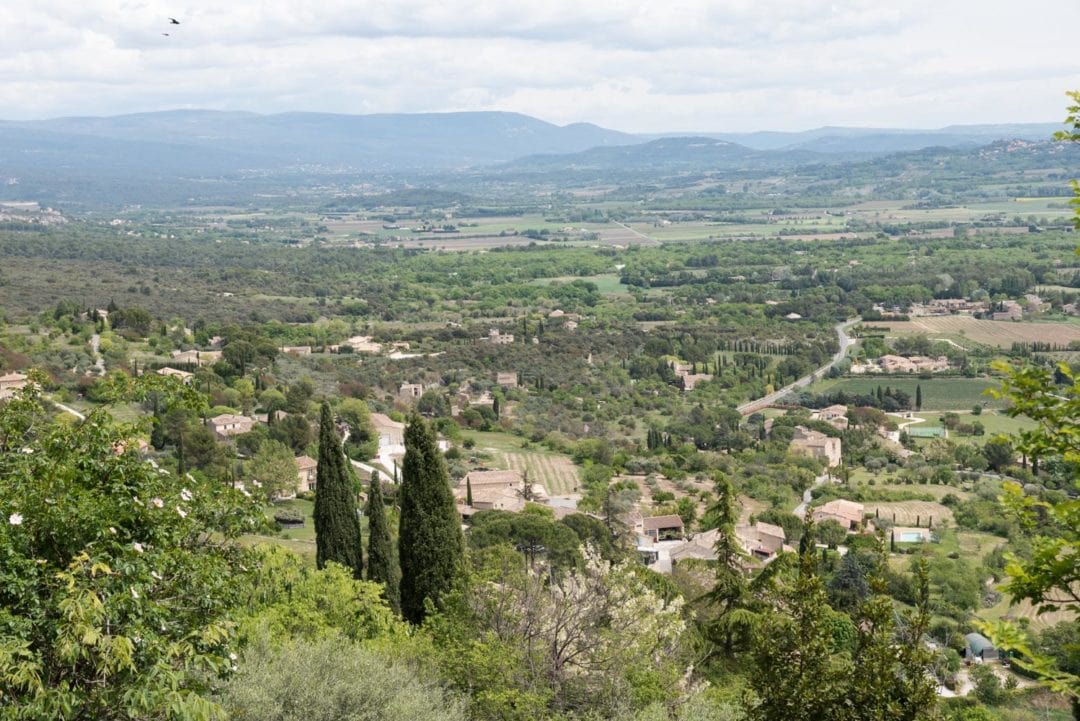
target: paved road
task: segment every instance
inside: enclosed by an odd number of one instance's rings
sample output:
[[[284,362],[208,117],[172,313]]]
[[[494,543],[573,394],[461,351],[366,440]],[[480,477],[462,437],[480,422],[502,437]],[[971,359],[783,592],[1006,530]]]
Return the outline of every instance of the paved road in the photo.
[[[761,398],[740,405],[736,409],[744,416],[752,414],[777,402],[791,391],[808,386],[816,379],[828,371],[837,363],[846,357],[847,350],[855,341],[847,335],[846,330],[859,321],[855,319],[838,323],[834,328],[838,335],[839,343],[839,350],[830,361],[813,372],[778,390]]]
[[[60,403],[52,399],[52,403],[58,408],[74,416],[80,420],[85,420],[86,416],[82,413],[66,405]]]
[[[806,509],[812,498],[812,490],[817,487],[821,486],[829,480],[829,474],[826,473],[816,477],[812,486],[808,489],[804,491],[802,501],[791,513],[801,518],[805,516]]]
[[[625,229],[645,240],[646,240],[655,245],[660,245],[660,243],[649,236],[619,221],[612,221],[612,223]]]
[[[104,376],[106,372],[103,356],[100,353],[100,334],[94,334],[91,339],[90,343],[95,360],[95,366],[96,367],[99,375]]]
[[[392,472],[386,470],[393,467],[391,459],[380,456],[376,459],[384,466],[381,468],[349,458],[351,465],[355,468],[368,474],[369,478],[372,472],[378,472],[382,478],[393,480]],[[350,435],[350,431],[346,430],[342,439],[342,446],[346,443]]]

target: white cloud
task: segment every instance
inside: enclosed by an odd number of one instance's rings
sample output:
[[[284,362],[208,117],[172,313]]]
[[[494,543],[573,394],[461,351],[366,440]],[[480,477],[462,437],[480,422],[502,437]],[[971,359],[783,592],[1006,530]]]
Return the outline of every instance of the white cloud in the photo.
[[[585,120],[634,131],[793,129],[829,124],[929,127],[951,123],[1056,120],[1063,116],[1064,90],[1080,86],[1080,66],[1072,30],[1080,24],[1080,4],[1032,0],[1021,6],[1009,0],[913,0],[893,4],[872,0],[835,0],[829,7],[816,0],[531,0],[511,3],[482,0],[251,1],[163,0],[40,0],[0,10],[0,115],[13,119],[73,114],[107,114],[184,107],[201,107],[268,112],[299,110],[361,113],[485,109],[517,110],[558,122]]]

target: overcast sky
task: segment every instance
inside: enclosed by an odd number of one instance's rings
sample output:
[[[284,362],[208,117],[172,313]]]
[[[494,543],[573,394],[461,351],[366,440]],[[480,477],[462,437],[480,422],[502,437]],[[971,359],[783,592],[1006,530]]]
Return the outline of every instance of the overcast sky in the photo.
[[[0,0],[0,118],[23,119],[69,115],[104,115],[178,108],[359,113],[511,109],[558,123],[587,121],[621,130],[643,132],[679,131],[795,130],[827,125],[934,127],[957,123],[1059,121],[1065,116],[1065,89],[1080,88],[1080,0],[488,0]]]

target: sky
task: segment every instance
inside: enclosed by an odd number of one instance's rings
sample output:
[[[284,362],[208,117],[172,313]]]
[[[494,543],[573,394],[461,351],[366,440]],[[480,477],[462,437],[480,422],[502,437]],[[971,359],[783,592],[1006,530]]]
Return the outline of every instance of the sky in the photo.
[[[181,108],[199,108],[270,113],[296,111],[355,113],[497,110],[521,112],[560,124],[583,121],[629,132],[799,130],[825,125],[930,128],[953,124],[1060,121],[1065,117],[1066,89],[1080,89],[1080,0],[1065,0],[469,0],[0,0],[0,118],[15,120],[74,115],[111,115]]]

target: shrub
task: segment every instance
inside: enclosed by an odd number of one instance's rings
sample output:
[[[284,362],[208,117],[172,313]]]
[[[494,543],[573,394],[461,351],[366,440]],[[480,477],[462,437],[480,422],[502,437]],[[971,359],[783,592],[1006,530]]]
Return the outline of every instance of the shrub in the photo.
[[[464,721],[464,706],[434,683],[425,679],[404,663],[391,661],[385,655],[337,637],[314,641],[299,640],[274,649],[265,640],[248,648],[239,665],[239,670],[222,691],[222,703],[234,721],[365,721],[369,719],[408,719],[412,721]]]
[[[298,510],[289,508],[276,509],[273,515],[274,520],[283,525],[303,525],[305,521],[304,514]]]

